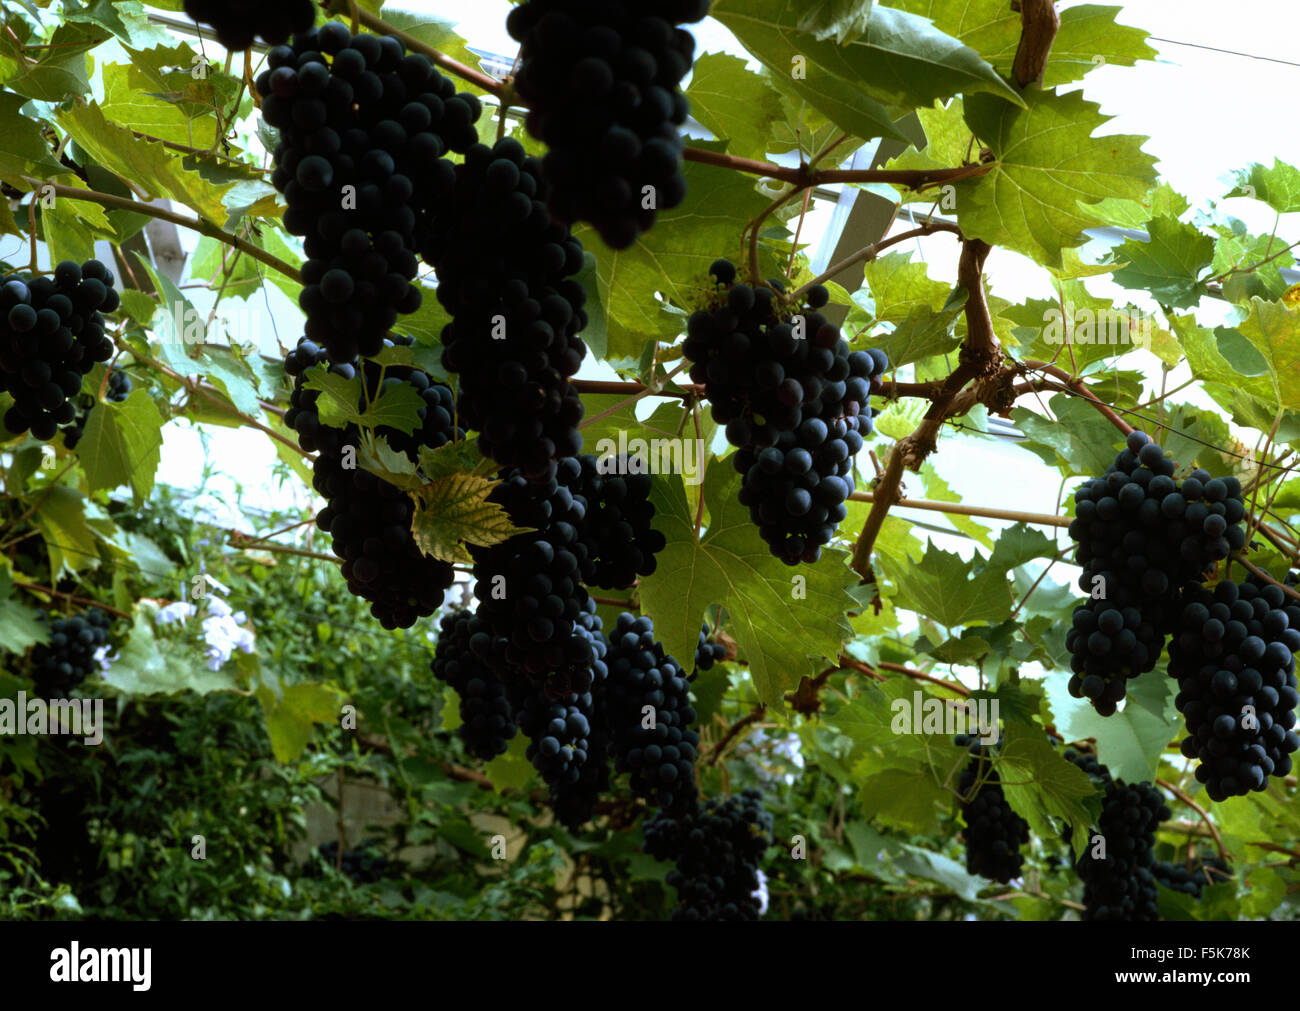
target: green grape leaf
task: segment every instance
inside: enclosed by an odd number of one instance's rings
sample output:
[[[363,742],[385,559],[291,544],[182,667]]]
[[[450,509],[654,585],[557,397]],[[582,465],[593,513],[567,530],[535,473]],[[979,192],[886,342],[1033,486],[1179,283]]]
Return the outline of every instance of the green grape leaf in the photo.
[[[28,647],[41,643],[48,643],[50,633],[47,625],[39,620],[36,609],[32,608],[12,597],[13,585],[12,577],[5,568],[0,567],[0,652],[23,653]]]
[[[726,53],[706,53],[696,58],[686,95],[690,103],[691,114],[718,139],[728,141],[727,150],[729,154],[761,159],[768,153],[768,139],[774,123],[783,118],[780,94],[765,77],[748,69],[745,60]]]
[[[1058,546],[1056,542],[1041,531],[1022,523],[1018,523],[1003,530],[999,535],[989,562],[990,566],[999,571],[1006,572],[1037,558],[1051,559],[1058,554]]]
[[[153,625],[158,609],[156,604],[141,601],[134,611],[130,636],[118,656],[101,679],[124,693],[136,695],[167,694],[190,691],[200,694],[216,691],[228,691],[238,688],[232,663],[228,663],[216,672],[208,669],[204,650],[183,638],[156,638]]]
[[[386,388],[381,388],[379,396],[360,415],[358,424],[370,428],[387,427],[408,435],[421,426],[422,422],[417,412],[427,406],[414,387],[407,383],[396,383]]]
[[[824,47],[832,51],[838,48],[834,43],[817,41],[812,35],[792,28],[798,12],[790,10],[784,0],[716,0],[709,12],[731,31],[746,49],[770,71],[772,84],[787,94],[807,102],[847,133],[862,138],[884,137],[904,139],[896,122],[902,113],[877,100],[856,78],[843,78],[822,69],[810,55],[813,47]]]
[[[25,97],[6,92],[0,92],[0,129],[6,139],[0,152],[0,176],[24,189],[30,189],[30,183],[23,182],[23,175],[44,178],[66,172],[66,167],[54,158],[36,120],[26,116],[19,110],[28,101]]]
[[[1029,107],[1020,109],[987,94],[967,95],[964,119],[996,155],[989,174],[955,183],[958,219],[966,235],[1012,249],[1046,266],[1061,266],[1063,249],[1084,244],[1084,229],[1106,224],[1089,205],[1109,197],[1142,200],[1155,181],[1154,158],[1140,150],[1145,138],[1131,135],[1093,136],[1110,118],[1100,114],[1098,105],[1073,92],[1062,95],[1029,88],[1023,93]]]
[[[793,570],[771,555],[737,498],[740,477],[730,466],[714,461],[704,476],[703,493],[709,517],[708,527],[696,541],[694,511],[689,508],[681,479],[675,475],[659,475],[653,483],[651,497],[656,509],[653,526],[666,536],[666,547],[657,555],[657,569],[638,584],[644,612],[653,617],[657,636],[667,652],[680,658],[694,655],[704,611],[712,604],[722,605],[731,617],[729,629],[747,663],[760,699],[775,708],[783,707],[783,694],[796,688],[802,675],[818,673],[815,658],[837,657],[850,629],[842,614],[854,605],[846,587],[857,581],[841,550],[825,551],[819,563]]]
[[[1250,315],[1235,328],[1262,357],[1269,378],[1272,384],[1275,404],[1283,408],[1300,409],[1300,307],[1292,307],[1280,302],[1271,302],[1256,298],[1251,300]]]
[[[51,575],[55,579],[97,566],[99,562],[98,546],[93,532],[87,523],[85,512],[87,502],[81,492],[63,485],[54,485],[33,490],[28,497],[36,509],[33,519],[40,529],[49,553]]]
[[[1128,683],[1129,699],[1122,710],[1108,717],[1100,717],[1088,702],[1071,697],[1067,691],[1068,673],[1053,673],[1046,678],[1046,688],[1058,732],[1067,740],[1096,739],[1098,756],[1114,776],[1130,782],[1149,781],[1155,777],[1164,747],[1177,735],[1180,718],[1172,706],[1172,696],[1177,684],[1157,670]],[[1167,693],[1168,705],[1161,704],[1157,710],[1154,700],[1144,704],[1132,702],[1134,695],[1148,690]]]
[[[61,110],[55,115],[59,125],[100,164],[118,176],[132,180],[133,184],[150,198],[163,197],[170,198],[186,205],[214,224],[223,225],[229,215],[222,199],[233,184],[218,185],[205,180],[200,173],[187,168],[182,158],[170,151],[161,143],[138,138],[128,130],[108,122],[100,106],[93,104],[75,104]]]
[[[130,483],[137,506],[145,503],[153,486],[161,455],[163,418],[147,390],[136,388],[124,402],[99,402],[89,412],[77,452],[91,490],[110,489]]]
[[[1100,805],[1089,777],[1052,747],[1040,726],[1032,722],[1009,720],[1004,724],[1002,744],[995,765],[1007,800],[1011,807],[1029,823],[1033,834],[1044,840],[1059,838],[1060,830],[1051,819],[1060,819],[1071,831],[1071,840],[1078,853],[1086,843],[1090,827],[1095,824],[1100,812]]]
[[[332,686],[323,683],[303,682],[285,687],[279,699],[263,685],[257,693],[264,710],[268,732],[274,757],[280,763],[292,762],[300,756],[312,737],[316,723],[331,723],[339,719],[340,711],[340,696]]]
[[[1147,43],[1148,33],[1142,29],[1117,23],[1116,16],[1124,9],[1119,6],[1084,4],[1062,10],[1059,15],[1060,23],[1044,73],[1044,86],[1050,88],[1082,79],[1090,71],[1102,66],[1132,66],[1138,62],[1154,60],[1158,53]],[[1007,59],[1002,69],[1010,71],[1011,59]]]
[[[1113,273],[1115,282],[1129,288],[1138,288],[1150,292],[1161,304],[1181,308],[1193,307],[1207,290],[1200,275],[1211,263],[1214,257],[1214,240],[1194,226],[1180,222],[1166,214],[1147,223],[1148,241],[1142,242],[1129,238],[1112,252],[1113,260],[1128,262]]]
[[[1002,573],[991,567],[972,577],[972,563],[955,554],[946,552],[930,543],[920,566],[909,572],[895,570],[893,560],[881,557],[880,564],[897,584],[896,604],[927,616],[949,628],[979,621],[994,623],[1009,617],[1012,603],[1009,587]]]
[[[361,423],[361,414],[357,407],[362,395],[362,387],[360,377],[346,378],[318,367],[310,370],[303,388],[322,394],[316,402],[321,423],[334,427],[340,428]]]
[[[1235,173],[1236,185],[1224,196],[1229,197],[1245,197],[1261,201],[1280,214],[1300,211],[1300,170],[1275,158],[1271,168],[1259,163],[1254,163]]]

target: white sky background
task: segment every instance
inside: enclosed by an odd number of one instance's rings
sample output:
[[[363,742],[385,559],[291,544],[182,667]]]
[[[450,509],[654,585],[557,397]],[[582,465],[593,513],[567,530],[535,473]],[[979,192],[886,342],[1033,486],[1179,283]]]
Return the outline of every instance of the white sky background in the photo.
[[[1104,67],[1090,73],[1082,86],[1086,96],[1115,118],[1108,130],[1150,136],[1143,148],[1160,160],[1156,171],[1197,205],[1228,192],[1223,176],[1256,160],[1270,165],[1275,157],[1300,166],[1300,137],[1294,129],[1287,101],[1300,83],[1300,67],[1153,40],[1160,60],[1132,68]],[[1264,0],[1239,0],[1229,8],[1209,0],[1142,0],[1124,6],[1120,22],[1145,28],[1155,37],[1284,60],[1293,59],[1295,38],[1300,37],[1300,10]],[[245,505],[287,505],[285,490],[266,483],[276,456],[268,439],[252,431],[207,429],[209,452],[204,453],[196,430],[184,423],[169,425],[159,480],[184,487],[197,485],[206,460],[216,472],[213,501],[233,526],[246,524],[233,509],[233,482],[242,484]],[[952,439],[931,460],[966,502],[1039,512],[1055,512],[1059,481],[1031,454],[1001,440]],[[512,57],[517,48],[504,29],[507,0],[482,0],[472,5],[451,4],[445,0],[410,0],[405,8],[461,21],[457,30],[476,48]],[[996,249],[987,263],[991,290],[1011,300],[1045,296],[1050,292],[1048,273],[1015,254]],[[289,348],[301,332],[301,317],[293,303],[268,285],[268,294],[251,300],[260,313],[268,305],[271,325],[262,326],[262,350],[276,355],[274,330]],[[942,234],[911,249],[927,261],[930,276],[950,282],[956,277],[957,245]],[[745,55],[728,31],[710,18],[694,28],[700,52],[725,51]],[[1262,205],[1237,198],[1226,205],[1256,233],[1271,230],[1273,213]],[[804,224],[803,238],[815,244],[824,238],[831,205],[825,205]],[[1206,299],[1202,319],[1220,323],[1228,306]],[[1101,297],[1120,292],[1103,278],[1086,282]],[[944,548],[968,551],[970,542],[940,536]],[[1300,238],[1296,222],[1284,218],[1279,234]],[[201,312],[211,304],[206,292],[188,292]],[[605,367],[588,362],[583,377],[609,376]],[[1105,251],[1100,243],[1090,243],[1084,255],[1095,259]],[[943,524],[937,513],[912,513],[915,518]],[[919,482],[913,477],[907,492],[920,497]],[[192,250],[195,237],[181,236]],[[1145,361],[1155,375],[1154,358]]]

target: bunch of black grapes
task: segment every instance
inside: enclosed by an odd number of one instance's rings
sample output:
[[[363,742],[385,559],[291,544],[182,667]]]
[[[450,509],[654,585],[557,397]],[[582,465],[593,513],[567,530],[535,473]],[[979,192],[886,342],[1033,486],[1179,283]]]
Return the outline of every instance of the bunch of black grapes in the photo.
[[[585,290],[574,278],[584,264],[581,244],[549,216],[545,203],[548,186],[537,158],[527,156],[519,142],[507,137],[492,147],[474,144],[454,174],[454,199],[443,202],[431,217],[423,256],[438,267],[438,298],[453,318],[442,332],[444,368],[459,375],[460,404],[466,426],[479,432],[479,449],[505,467],[517,468],[526,479],[544,482],[554,476],[557,458],[576,456],[583,444],[577,426],[583,415],[582,401],[570,382],[586,354],[586,345],[578,335],[587,323]]]
[[[311,0],[184,0],[184,11],[193,21],[211,26],[221,44],[230,50],[241,51],[251,47],[258,36],[272,46],[286,42],[292,34],[306,32],[312,27],[315,19],[315,8]]]
[[[590,583],[602,587],[618,589],[631,587],[638,577],[652,574],[656,567],[656,555],[665,545],[665,537],[650,524],[656,510],[649,498],[653,479],[649,473],[632,472],[633,464],[628,457],[616,457],[601,462],[588,453],[578,457],[582,470],[578,493],[586,500],[587,506],[582,530],[593,565]]]
[[[588,505],[579,493],[582,464],[571,456],[560,461],[555,476],[544,482],[530,482],[519,471],[506,471],[488,498],[503,507],[516,527],[532,528],[491,547],[472,547],[479,616],[487,622],[493,635],[507,640],[506,656],[509,663],[534,679],[552,679],[559,694],[588,691],[596,652],[592,637],[583,630],[580,619],[587,611],[589,597],[582,583],[590,580],[594,567],[581,531]]]
[[[326,351],[305,337],[288,357],[285,368],[296,380],[285,422],[297,432],[303,448],[319,450],[313,465],[313,486],[328,502],[316,517],[317,527],[331,534],[333,551],[343,560],[342,570],[351,593],[370,601],[372,613],[386,628],[407,627],[439,608],[454,576],[451,564],[423,555],[412,534],[414,503],[407,492],[357,465],[361,431],[354,425],[334,429],[321,422],[317,403],[319,394],[304,385],[310,370],[326,368],[348,380],[360,376],[366,388],[358,395],[358,408],[376,400],[391,384],[404,384],[414,389],[423,402],[417,413],[420,424],[410,435],[381,425],[374,431],[414,463],[421,447],[437,448],[465,436],[455,425],[454,397],[449,388],[432,380],[423,370],[408,366],[379,367],[375,362],[329,364]],[[381,341],[381,345],[410,345],[410,337]]]
[[[609,648],[605,658],[608,677],[604,690],[603,713],[612,739],[616,770],[629,773],[634,792],[666,810],[682,810],[694,804],[697,796],[694,767],[700,736],[691,727],[697,716],[690,704],[688,679],[680,666],[655,639],[651,618],[620,613],[615,627],[608,633]]]
[[[337,363],[376,353],[400,314],[414,313],[421,303],[420,289],[412,283],[418,271],[417,251],[427,245],[427,219],[436,203],[446,199],[456,179],[447,151],[463,152],[476,142],[481,103],[472,94],[460,93],[422,54],[408,54],[398,38],[354,35],[336,21],[295,36],[291,46],[276,46],[268,53],[268,69],[257,78],[263,121],[279,130],[272,181],[289,205],[282,222],[289,233],[305,237],[300,304],[307,316],[306,334]]]
[[[1170,649],[1169,674],[1178,679],[1179,691],[1174,701],[1185,719],[1188,734],[1180,746],[1184,756],[1200,760],[1195,775],[1215,801],[1266,789],[1268,776],[1286,777],[1293,767],[1292,755],[1300,746],[1294,709],[1300,700],[1295,669],[1295,652],[1300,649],[1300,607],[1276,586],[1222,581],[1211,592],[1200,587],[1189,588]]]
[[[65,447],[70,450],[74,449],[82,437],[91,411],[95,405],[95,398],[87,394],[80,394],[77,401],[80,411],[71,426],[63,430],[63,439]],[[124,371],[115,370],[109,374],[104,398],[111,402],[123,402],[128,398],[132,389],[131,379]]]
[[[33,677],[37,693],[44,699],[65,699],[79,685],[99,669],[95,653],[108,643],[113,620],[108,613],[93,606],[81,614],[59,618],[48,615],[43,611],[38,612],[38,618],[49,627],[50,643],[36,645],[32,650]]]
[[[678,905],[672,914],[675,921],[753,921],[759,918],[758,872],[765,850],[772,845],[773,817],[763,809],[761,791],[749,789],[722,800],[711,798],[682,812],[662,811],[644,825],[645,848],[653,857],[677,863],[665,880],[677,891]]]
[[[967,748],[972,757],[959,778],[957,789],[962,799],[962,813],[965,824],[966,871],[1006,884],[1019,875],[1024,859],[1019,849],[1029,841],[1029,827],[1027,822],[1013,810],[1006,800],[998,773],[994,771],[986,748],[977,737],[962,734],[955,738],[955,744]]]
[[[1204,887],[1224,882],[1231,877],[1231,870],[1225,861],[1215,857],[1207,859],[1194,861],[1190,867],[1184,862],[1173,863],[1157,862],[1152,871],[1157,882],[1174,891],[1200,899]]]
[[[1180,483],[1174,479],[1175,465],[1144,433],[1130,432],[1126,446],[1103,476],[1087,481],[1075,491],[1076,515],[1068,531],[1077,544],[1076,561],[1083,569],[1079,584],[1091,597],[1075,610],[1066,646],[1072,653],[1070,691],[1076,698],[1087,698],[1101,715],[1110,715],[1125,696],[1127,680],[1154,668],[1177,618],[1179,593],[1203,579],[1213,565],[1244,545],[1245,535],[1240,523],[1245,513],[1240,484],[1235,478],[1212,479],[1207,472],[1198,469]]]
[[[330,868],[339,870],[356,884],[369,884],[377,882],[388,876],[395,865],[382,855],[376,842],[368,841],[356,847],[345,850],[339,855],[339,841],[331,840],[317,846],[317,853],[320,861]]]
[[[18,273],[0,278],[0,392],[9,392],[15,401],[3,418],[8,433],[19,434],[30,430],[34,438],[45,441],[53,439],[60,425],[74,423],[77,413],[75,399],[81,391],[82,377],[91,371],[95,363],[107,361],[113,354],[113,340],[106,334],[103,313],[115,312],[120,303],[112,272],[96,259],[79,265],[72,261],[59,262],[51,275],[33,278]]]
[[[431,667],[434,675],[451,686],[459,697],[460,725],[457,732],[469,751],[480,759],[488,761],[504,753],[517,730],[510,698],[511,673],[504,658],[504,641],[491,636],[486,623],[469,611],[451,611],[442,617]]]
[[[781,305],[781,282],[756,287],[736,282],[735,266],[721,259],[709,269],[719,288],[712,306],[691,315],[682,352],[692,362],[691,381],[704,384],[714,420],[726,426],[727,439],[738,448],[732,462],[745,479],[739,496],[774,555],[790,565],[816,561],[848,512],[845,503],[853,489],[852,462],[872,428],[869,394],[882,388],[881,376],[889,365],[880,349],[852,351],[837,329],[818,311],[827,301],[827,291],[819,285],[809,290],[807,306],[796,313]]]
[[[1105,792],[1098,823],[1075,867],[1084,885],[1084,920],[1120,922],[1151,922],[1158,919],[1158,897],[1153,850],[1157,828],[1161,822],[1171,817],[1171,812],[1156,787],[1148,781],[1130,785],[1112,777],[1107,769],[1092,758],[1067,750],[1063,756],[1079,765]]]
[[[726,659],[727,652],[726,647],[711,636],[708,623],[702,624],[695,655],[694,668],[696,672],[709,669],[716,663]]]
[[[622,0],[613,3],[590,0],[528,0],[513,9],[507,21],[508,32],[521,44],[520,65],[514,84],[530,108],[526,126],[549,147],[544,166],[552,187],[548,205],[565,222],[589,221],[612,249],[626,249],[654,224],[656,211],[680,205],[687,187],[680,166],[683,146],[679,131],[687,119],[688,105],[678,86],[693,64],[694,36],[677,25],[699,21],[708,12],[709,0]]]

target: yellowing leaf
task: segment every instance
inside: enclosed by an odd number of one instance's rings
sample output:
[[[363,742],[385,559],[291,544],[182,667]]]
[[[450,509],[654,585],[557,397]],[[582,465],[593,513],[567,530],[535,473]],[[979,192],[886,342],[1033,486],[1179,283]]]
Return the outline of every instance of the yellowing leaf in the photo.
[[[424,554],[448,562],[473,563],[466,545],[489,547],[503,542],[518,533],[532,528],[514,528],[507,513],[499,503],[488,501],[488,496],[498,482],[467,474],[452,474],[434,480],[419,493],[420,503],[413,518],[412,532],[417,545]]]

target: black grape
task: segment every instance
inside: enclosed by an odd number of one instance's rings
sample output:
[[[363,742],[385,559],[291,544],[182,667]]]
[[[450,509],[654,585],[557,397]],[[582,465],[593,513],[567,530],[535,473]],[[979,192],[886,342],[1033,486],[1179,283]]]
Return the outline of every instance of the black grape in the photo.
[[[1122,922],[1152,922],[1158,919],[1155,861],[1152,851],[1158,824],[1172,816],[1155,785],[1146,782],[1129,785],[1113,778],[1105,767],[1068,749],[1063,755],[1088,772],[1105,792],[1098,825],[1091,834],[1076,867],[1084,886],[1084,920]],[[1093,853],[1104,842],[1104,856]]]
[[[105,611],[93,607],[79,615],[57,618],[39,610],[38,617],[50,630],[49,644],[37,644],[32,651],[33,677],[37,693],[44,699],[67,699],[70,692],[100,669],[94,654],[108,643],[113,620]]]
[[[593,568],[581,531],[587,507],[584,499],[574,491],[580,484],[581,466],[575,458],[565,458],[549,482],[529,482],[517,471],[506,471],[488,498],[503,507],[516,527],[532,528],[492,547],[472,547],[479,616],[488,621],[494,635],[507,640],[507,660],[533,679],[551,678],[558,694],[588,691],[595,651],[591,636],[583,633],[581,620],[591,601],[582,583],[590,577]]]
[[[1019,849],[1029,841],[1029,824],[1012,809],[1006,800],[998,773],[994,771],[986,748],[979,740],[968,735],[957,735],[954,743],[968,748],[972,758],[960,776],[956,789],[962,798],[962,815],[966,825],[964,837],[967,871],[1005,884],[1019,875],[1024,859]]]
[[[338,840],[331,840],[319,845],[316,852],[320,861],[329,869],[338,869],[356,884],[366,884],[378,882],[390,874],[397,867],[379,852],[377,841],[369,840],[359,846],[344,850],[340,858]],[[308,876],[320,876],[319,865],[309,870]]]
[[[239,51],[249,49],[258,36],[273,46],[283,43],[293,34],[307,31],[312,27],[315,17],[314,4],[309,0],[184,0],[185,14],[196,22],[210,25],[222,45],[231,50]]]
[[[688,681],[682,669],[655,639],[651,618],[620,613],[616,625],[609,634],[609,648],[605,658],[608,677],[604,692],[604,716],[609,729],[617,771],[629,773],[634,792],[666,810],[679,810],[694,804],[697,797],[694,768],[699,742],[698,733],[690,728],[697,716],[690,704]],[[652,718],[653,728],[645,726]]]
[[[1211,591],[1198,587],[1188,589],[1170,650],[1169,674],[1179,681],[1175,703],[1185,719],[1187,734],[1180,747],[1184,756],[1200,760],[1195,773],[1213,801],[1266,789],[1268,776],[1285,777],[1292,771],[1292,755],[1300,746],[1294,710],[1299,699],[1294,653],[1300,649],[1300,607],[1276,586],[1222,581]]]
[[[725,660],[727,654],[726,647],[712,638],[708,624],[702,624],[695,655],[694,668],[696,672],[709,669],[716,663]]]
[[[319,394],[304,385],[310,370],[325,368],[348,379],[361,375],[367,390],[358,397],[358,408],[378,397],[382,384],[403,383],[413,387],[425,404],[419,410],[421,426],[409,435],[381,426],[374,431],[414,463],[421,447],[435,448],[464,438],[464,432],[455,426],[455,401],[450,388],[435,382],[421,369],[405,366],[389,366],[382,370],[374,362],[329,364],[324,349],[304,337],[286,360],[286,369],[296,380],[285,422],[296,431],[302,448],[319,451],[313,465],[313,486],[328,502],[316,517],[316,525],[331,535],[333,552],[343,559],[342,571],[351,593],[370,601],[372,614],[387,628],[406,627],[436,611],[455,575],[451,564],[423,555],[411,534],[415,503],[406,491],[357,466],[356,454],[362,446],[358,427],[334,428],[321,423],[317,406]],[[411,337],[381,342],[387,346],[412,344]]]
[[[593,455],[585,454],[578,458],[583,468],[579,492],[588,504],[582,532],[594,567],[588,582],[601,587],[620,589],[632,586],[638,577],[652,574],[656,567],[656,554],[665,546],[665,537],[650,525],[656,509],[649,499],[653,479],[649,473],[632,473],[632,463],[625,457],[615,457],[599,462]]]
[[[759,919],[759,901],[753,894],[758,888],[757,872],[767,848],[773,844],[773,817],[763,809],[761,792],[750,789],[722,800],[712,798],[683,812],[662,811],[644,825],[645,850],[658,859],[676,862],[676,868],[667,875],[667,882],[677,891],[678,905],[672,914],[675,921],[751,921]]]
[[[408,54],[396,37],[352,36],[342,24],[333,21],[322,28],[296,35],[291,46],[275,46],[268,54],[268,68],[256,80],[264,123],[279,130],[272,181],[289,205],[282,221],[287,232],[305,237],[301,306],[307,316],[306,334],[336,363],[375,354],[400,315],[414,312],[421,305],[417,252],[427,245],[430,215],[456,182],[448,151],[463,152],[478,141],[474,124],[482,109],[475,95],[460,93],[422,54]]]
[[[510,700],[510,673],[504,657],[504,642],[492,637],[486,623],[468,611],[452,611],[442,617],[432,665],[434,675],[451,686],[458,693],[461,724],[457,731],[468,750],[478,758],[487,761],[505,752],[517,729]]]
[[[1157,882],[1174,891],[1200,899],[1205,886],[1223,883],[1231,878],[1231,869],[1222,859],[1215,857],[1207,859],[1194,861],[1190,867],[1184,862],[1175,863],[1157,862],[1153,867],[1152,872]]]
[[[1154,668],[1178,617],[1180,592],[1203,579],[1215,564],[1246,543],[1241,521],[1246,513],[1236,478],[1213,479],[1205,470],[1195,470],[1181,483],[1174,479],[1175,463],[1144,434],[1135,430],[1127,438],[1127,446],[1102,476],[1087,481],[1075,491],[1075,516],[1068,531],[1077,544],[1075,560],[1084,569],[1078,585],[1091,595],[1075,611],[1066,644],[1072,655],[1069,690],[1076,698],[1088,698],[1101,715],[1111,715],[1126,693],[1126,681]]]
[[[852,351],[837,329],[811,304],[796,313],[782,306],[776,281],[756,288],[735,281],[735,266],[721,259],[709,269],[718,285],[708,308],[697,311],[689,319],[683,353],[691,363],[691,380],[704,385],[714,420],[724,426],[728,440],[738,448],[732,464],[745,477],[739,496],[773,554],[789,565],[816,561],[847,513],[846,503],[853,490],[852,464],[873,426],[869,395],[882,389],[888,359],[879,349]]]
[[[96,402],[92,395],[82,394],[76,399],[80,410],[71,427],[63,429],[63,439],[65,447],[70,450],[75,448],[82,436],[90,413]],[[113,402],[123,402],[128,398],[132,388],[131,380],[124,371],[115,370],[109,374],[105,395],[105,400]]]
[[[573,277],[583,266],[582,245],[548,215],[544,201],[548,189],[537,159],[526,155],[519,142],[506,137],[491,148],[476,143],[454,172],[454,197],[437,204],[422,250],[427,262],[437,265],[439,300],[453,318],[442,331],[443,367],[457,375],[465,426],[479,432],[479,449],[503,466],[517,468],[529,480],[544,481],[553,476],[557,459],[577,455],[583,443],[577,427],[583,416],[583,403],[570,382],[587,353],[579,334],[587,323],[585,290]]]
[[[0,277],[0,392],[9,392],[15,400],[2,419],[9,434],[20,434],[29,430],[36,440],[52,440],[61,425],[73,424],[78,416],[75,400],[81,391],[82,377],[91,372],[95,363],[107,361],[113,355],[113,340],[106,334],[103,314],[116,311],[120,303],[113,273],[95,259],[79,265],[72,261],[58,263],[52,276],[31,277],[19,274]]]
[[[528,0],[513,9],[506,22],[509,33],[522,44],[515,86],[531,108],[526,121],[530,132],[549,146],[543,166],[552,186],[548,206],[564,222],[590,221],[610,248],[625,249],[652,227],[658,210],[679,206],[687,190],[681,164],[683,144],[679,133],[689,111],[679,85],[694,63],[694,36],[677,25],[698,21],[708,12],[707,0],[629,0],[595,4],[586,0]]]

